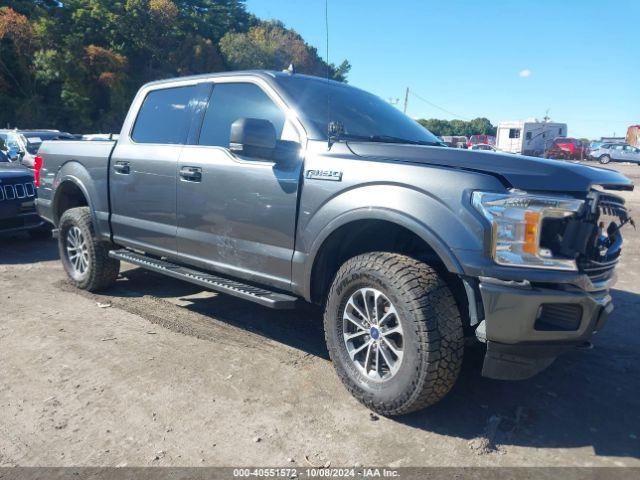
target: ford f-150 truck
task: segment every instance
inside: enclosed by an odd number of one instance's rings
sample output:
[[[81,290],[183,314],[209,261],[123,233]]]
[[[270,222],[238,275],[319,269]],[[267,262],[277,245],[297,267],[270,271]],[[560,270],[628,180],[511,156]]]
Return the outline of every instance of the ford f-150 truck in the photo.
[[[348,85],[291,72],[249,71],[198,76],[151,83],[142,87],[133,102],[117,142],[44,142],[35,163],[39,213],[56,226],[62,264],[74,285],[93,292],[114,284],[122,261],[274,308],[293,308],[302,300],[323,306],[326,343],[338,375],[352,394],[368,407],[384,415],[399,415],[431,405],[450,391],[458,375],[467,338],[487,343],[482,374],[497,379],[526,379],[549,365],[561,352],[584,345],[604,325],[613,308],[609,291],[621,250],[621,226],[631,221],[623,200],[611,190],[633,190],[633,183],[615,171],[550,160],[447,148],[427,130],[378,97]]]

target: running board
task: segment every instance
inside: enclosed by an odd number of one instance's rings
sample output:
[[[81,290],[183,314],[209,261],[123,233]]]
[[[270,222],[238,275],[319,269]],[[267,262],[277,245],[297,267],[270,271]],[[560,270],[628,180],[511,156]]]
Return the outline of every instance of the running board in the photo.
[[[251,301],[273,309],[291,309],[295,308],[297,301],[296,297],[245,284],[225,278],[220,277],[201,271],[171,263],[167,261],[153,258],[124,249],[119,250],[113,250],[109,252],[109,257],[133,264],[140,267],[201,286],[214,291],[227,294]]]

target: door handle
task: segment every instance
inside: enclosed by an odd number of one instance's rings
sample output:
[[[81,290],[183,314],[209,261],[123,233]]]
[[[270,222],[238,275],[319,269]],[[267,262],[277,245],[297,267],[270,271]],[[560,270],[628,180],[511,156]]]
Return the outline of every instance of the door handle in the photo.
[[[116,172],[122,174],[130,174],[130,163],[125,161],[116,161],[113,167]]]
[[[179,173],[181,178],[186,181],[195,182],[201,182],[202,178],[202,169],[198,167],[185,166],[180,168],[180,172]]]

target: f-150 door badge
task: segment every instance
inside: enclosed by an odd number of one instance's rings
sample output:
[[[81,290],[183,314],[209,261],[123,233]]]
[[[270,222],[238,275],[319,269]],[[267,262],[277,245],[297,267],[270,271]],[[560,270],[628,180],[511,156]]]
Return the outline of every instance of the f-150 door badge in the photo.
[[[318,170],[307,170],[305,173],[305,178],[308,179],[322,180],[333,181],[341,181],[342,177],[342,171]]]

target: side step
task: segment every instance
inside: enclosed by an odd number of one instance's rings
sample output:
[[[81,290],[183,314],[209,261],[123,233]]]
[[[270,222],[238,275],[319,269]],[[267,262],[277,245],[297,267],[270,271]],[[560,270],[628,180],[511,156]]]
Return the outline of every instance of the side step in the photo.
[[[133,264],[140,267],[195,284],[214,291],[231,295],[260,304],[267,307],[277,309],[292,309],[296,306],[297,298],[293,296],[274,292],[261,288],[245,284],[186,267],[153,258],[124,249],[109,251],[109,257]]]

